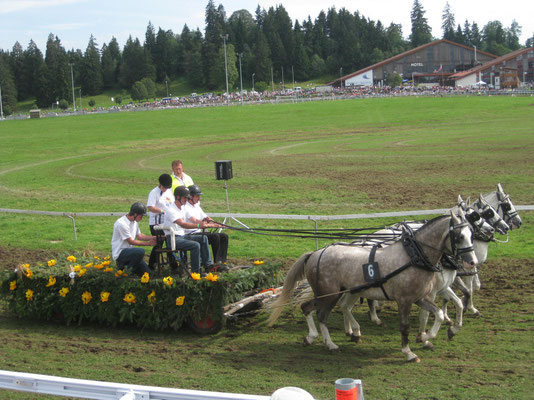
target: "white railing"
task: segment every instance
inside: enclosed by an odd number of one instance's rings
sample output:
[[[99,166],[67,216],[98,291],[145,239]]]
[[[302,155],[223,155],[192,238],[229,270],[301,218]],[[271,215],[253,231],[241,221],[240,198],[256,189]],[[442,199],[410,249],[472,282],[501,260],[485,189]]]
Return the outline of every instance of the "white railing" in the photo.
[[[27,373],[0,370],[0,389],[12,390],[86,399],[107,400],[269,400],[271,396],[240,394],[190,390],[126,384],[69,378]]]

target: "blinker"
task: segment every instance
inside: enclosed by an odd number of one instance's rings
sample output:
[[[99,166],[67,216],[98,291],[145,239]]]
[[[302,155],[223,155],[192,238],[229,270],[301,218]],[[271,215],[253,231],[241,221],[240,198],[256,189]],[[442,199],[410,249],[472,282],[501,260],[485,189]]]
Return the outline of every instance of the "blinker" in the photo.
[[[508,212],[511,211],[511,207],[512,208],[510,204],[508,203],[503,203],[501,204],[501,208],[502,208],[504,212]]]

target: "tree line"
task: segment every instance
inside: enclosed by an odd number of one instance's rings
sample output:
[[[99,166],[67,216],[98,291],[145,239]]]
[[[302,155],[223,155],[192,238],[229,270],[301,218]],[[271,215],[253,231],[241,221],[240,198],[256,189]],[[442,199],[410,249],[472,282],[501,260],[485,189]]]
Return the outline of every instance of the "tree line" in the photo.
[[[434,40],[421,1],[414,0],[411,12],[411,35],[404,39],[401,25],[392,23],[388,26],[365,17],[357,11],[352,13],[345,9],[330,8],[327,12],[321,11],[316,18],[293,22],[282,4],[267,10],[257,7],[254,16],[246,10],[239,10],[227,16],[222,4],[216,6],[213,0],[209,0],[205,10],[205,31],[191,30],[185,24],[180,34],[148,24],[143,43],[137,38],[129,37],[122,49],[115,37],[100,47],[92,34],[84,51],[77,49],[65,50],[59,38],[51,33],[48,38],[44,55],[32,39],[25,50],[17,41],[11,51],[0,50],[0,81],[5,115],[15,111],[17,102],[33,98],[38,107],[49,107],[59,101],[67,105],[72,101],[71,83],[73,77],[76,86],[85,95],[96,95],[110,89],[127,89],[135,100],[155,97],[156,83],[168,85],[173,79],[182,78],[192,87],[205,91],[225,90],[227,73],[229,90],[234,91],[239,85],[240,74],[247,83],[254,78],[256,91],[270,88],[272,83],[299,81],[328,76],[337,77],[376,63],[402,52]],[[514,21],[507,29],[498,21],[490,21],[481,30],[476,22],[465,21],[462,26],[456,24],[453,12],[447,2],[442,15],[443,38],[499,55],[521,48],[519,41],[521,27]],[[525,43],[526,47],[534,46],[534,36]],[[225,70],[225,51],[227,66]]]

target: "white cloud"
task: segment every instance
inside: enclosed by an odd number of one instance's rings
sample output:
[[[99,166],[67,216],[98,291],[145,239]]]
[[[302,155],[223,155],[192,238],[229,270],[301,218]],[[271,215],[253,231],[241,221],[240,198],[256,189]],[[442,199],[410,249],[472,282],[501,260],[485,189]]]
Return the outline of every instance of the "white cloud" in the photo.
[[[58,6],[62,6],[79,3],[85,2],[88,0],[0,0],[0,14],[4,14],[29,10],[46,7],[46,8]]]

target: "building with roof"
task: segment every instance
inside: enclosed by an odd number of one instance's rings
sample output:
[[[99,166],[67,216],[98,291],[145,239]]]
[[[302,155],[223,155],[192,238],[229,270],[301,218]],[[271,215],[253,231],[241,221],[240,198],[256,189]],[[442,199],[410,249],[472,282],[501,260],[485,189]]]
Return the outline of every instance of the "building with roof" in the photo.
[[[455,73],[448,77],[448,82],[449,86],[466,87],[477,85],[487,85],[492,88],[498,89],[505,88],[516,88],[520,86],[534,81],[534,47],[521,49],[474,67],[468,70]]]
[[[384,85],[388,75],[396,73],[402,76],[404,80],[413,81],[417,84],[444,84],[454,74],[472,69],[477,66],[496,59],[495,55],[444,39],[441,39],[422,45],[350,74],[343,76],[328,84],[334,86],[361,86]]]

